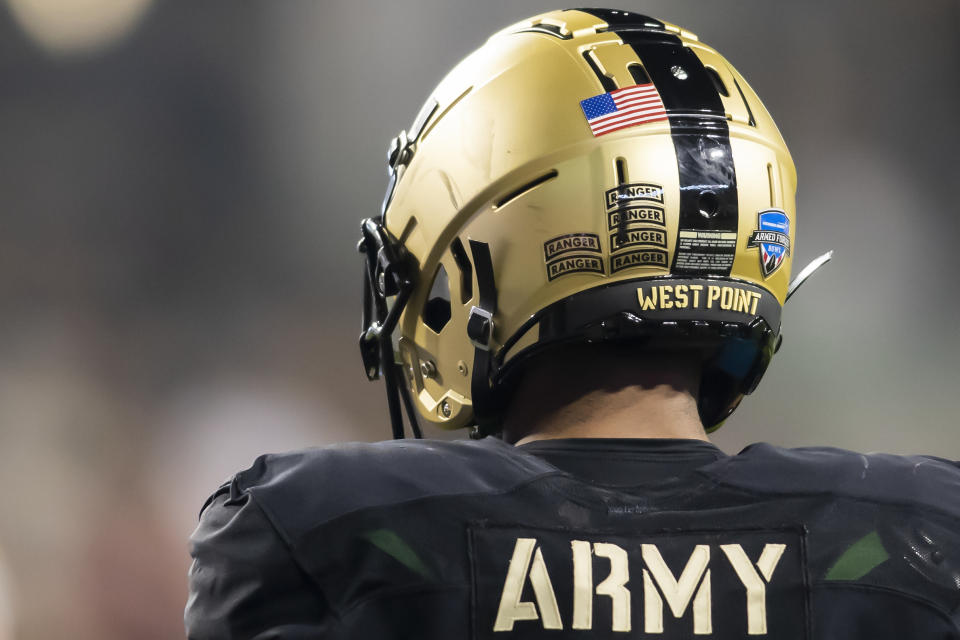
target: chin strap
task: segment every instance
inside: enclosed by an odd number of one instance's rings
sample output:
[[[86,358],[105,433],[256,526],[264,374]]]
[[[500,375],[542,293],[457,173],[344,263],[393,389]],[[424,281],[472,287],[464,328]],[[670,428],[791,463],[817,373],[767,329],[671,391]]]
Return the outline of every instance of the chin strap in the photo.
[[[409,258],[402,244],[394,240],[386,230],[386,213],[398,184],[416,152],[418,143],[426,125],[438,108],[438,102],[431,98],[422,107],[409,131],[403,130],[390,143],[387,153],[388,186],[381,206],[381,215],[362,221],[362,237],[357,249],[366,255],[364,274],[363,311],[363,330],[360,337],[360,350],[368,380],[376,380],[382,373],[385,383],[394,439],[405,438],[401,405],[402,401],[415,438],[422,437],[410,391],[403,378],[403,365],[396,361],[392,340],[392,333],[413,290],[414,284]],[[390,296],[394,296],[393,304],[387,304]]]
[[[478,287],[478,304],[470,309],[467,326],[468,336],[475,348],[471,386],[471,392],[474,414],[477,424],[470,436],[479,437],[486,435],[495,415],[491,380],[493,357],[491,347],[494,324],[493,318],[497,310],[497,297],[491,253],[488,244],[470,239],[469,243],[472,252]]]
[[[358,343],[368,379],[376,381],[382,374],[385,384],[393,437],[398,440],[405,437],[402,409],[406,410],[414,438],[422,437],[408,388],[403,379],[402,364],[397,363],[392,340],[392,334],[414,287],[409,264],[402,246],[393,241],[382,225],[380,217],[362,221],[362,237],[357,249],[365,255],[363,302],[363,329]],[[388,297],[394,297],[392,304],[388,304]]]

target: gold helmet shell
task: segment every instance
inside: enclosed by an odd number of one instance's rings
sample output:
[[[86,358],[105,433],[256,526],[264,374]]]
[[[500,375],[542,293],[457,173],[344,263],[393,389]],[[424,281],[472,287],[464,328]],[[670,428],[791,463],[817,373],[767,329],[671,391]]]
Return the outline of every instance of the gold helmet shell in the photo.
[[[793,252],[796,176],[793,161],[771,116],[742,76],[716,51],[675,25],[626,11],[585,9],[548,12],[503,29],[455,67],[435,89],[411,128],[395,139],[388,154],[390,182],[381,217],[365,221],[362,249],[367,252],[367,329],[360,340],[371,379],[382,369],[389,385],[399,386],[410,411],[445,429],[492,421],[513,374],[528,355],[553,344],[575,340],[629,340],[662,348],[697,348],[706,362],[699,409],[706,428],[716,428],[760,379],[779,339],[780,311],[787,295]]]

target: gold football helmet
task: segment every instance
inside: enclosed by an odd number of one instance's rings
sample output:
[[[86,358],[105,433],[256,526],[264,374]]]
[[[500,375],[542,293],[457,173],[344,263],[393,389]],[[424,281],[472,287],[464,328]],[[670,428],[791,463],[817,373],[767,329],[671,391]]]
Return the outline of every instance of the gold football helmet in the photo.
[[[414,433],[419,436],[416,415],[443,428],[474,426],[475,435],[496,431],[497,416],[524,361],[545,347],[578,341],[629,341],[659,349],[697,349],[704,362],[699,408],[706,429],[714,430],[757,385],[779,343],[781,308],[789,294],[796,222],[794,164],[775,123],[745,79],[718,53],[678,26],[626,11],[582,9],[546,13],[501,30],[454,68],[434,91],[409,130],[400,133],[388,150],[389,185],[380,216],[363,221],[360,250],[365,253],[364,330],[359,341],[369,379],[385,377],[395,436],[403,437],[401,403],[405,405]]]

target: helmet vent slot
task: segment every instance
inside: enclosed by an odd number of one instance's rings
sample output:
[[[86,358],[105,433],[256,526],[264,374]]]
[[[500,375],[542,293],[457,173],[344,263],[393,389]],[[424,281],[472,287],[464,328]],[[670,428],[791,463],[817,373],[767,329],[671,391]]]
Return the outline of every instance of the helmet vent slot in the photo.
[[[422,143],[427,136],[444,117],[462,100],[472,91],[473,87],[472,85],[467,88],[435,117],[431,114],[418,139],[418,143]]]
[[[451,318],[451,308],[448,276],[445,267],[440,264],[434,277],[430,292],[422,313],[424,323],[436,333],[440,333]]]
[[[516,31],[514,34],[525,33],[542,33],[564,40],[572,39],[573,35],[565,27],[560,25],[541,22]]]
[[[558,173],[556,169],[552,170],[510,192],[494,203],[494,208],[498,209],[504,206],[510,202],[520,197],[543,183],[556,177]]]
[[[725,97],[729,97],[729,92],[722,80],[717,70],[713,67],[705,66],[707,73],[718,92],[721,95]]]
[[[769,199],[771,208],[776,206],[776,194],[774,177],[772,164],[768,163],[766,169],[767,167],[767,172],[769,192]]]
[[[627,69],[634,80],[636,84],[651,84],[651,79],[641,64],[637,63],[631,63],[627,65]]]
[[[617,157],[615,161],[616,180],[618,185],[625,185],[628,181],[628,176],[626,160],[622,157]],[[625,220],[626,216],[621,214],[617,225],[616,232],[617,242],[621,244],[625,242],[627,229]]]
[[[626,162],[624,158],[618,157],[615,162],[617,185],[623,185],[627,183],[627,177]]]
[[[600,82],[605,92],[612,92],[619,88],[613,78],[604,74],[597,61],[594,51],[592,49],[583,51],[582,55],[585,60]]]
[[[453,241],[450,248],[455,262],[460,272],[460,298],[461,304],[466,304],[473,298],[473,270],[463,244],[459,237]]]
[[[733,79],[735,88],[736,88],[746,108],[748,116],[748,122],[749,126],[756,127],[756,121],[753,113],[748,101],[735,77]]]

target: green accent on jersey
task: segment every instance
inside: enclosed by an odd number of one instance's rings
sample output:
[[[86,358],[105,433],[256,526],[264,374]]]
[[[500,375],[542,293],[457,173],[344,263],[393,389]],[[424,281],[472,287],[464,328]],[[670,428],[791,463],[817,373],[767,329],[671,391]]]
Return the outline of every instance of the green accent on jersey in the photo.
[[[387,529],[379,529],[363,533],[362,537],[382,551],[395,559],[409,569],[424,578],[433,579],[433,574],[426,566],[414,550],[401,538],[394,531]]]
[[[826,580],[856,580],[864,576],[876,567],[888,559],[889,555],[885,549],[877,532],[873,531],[849,546],[828,571],[825,577]]]

